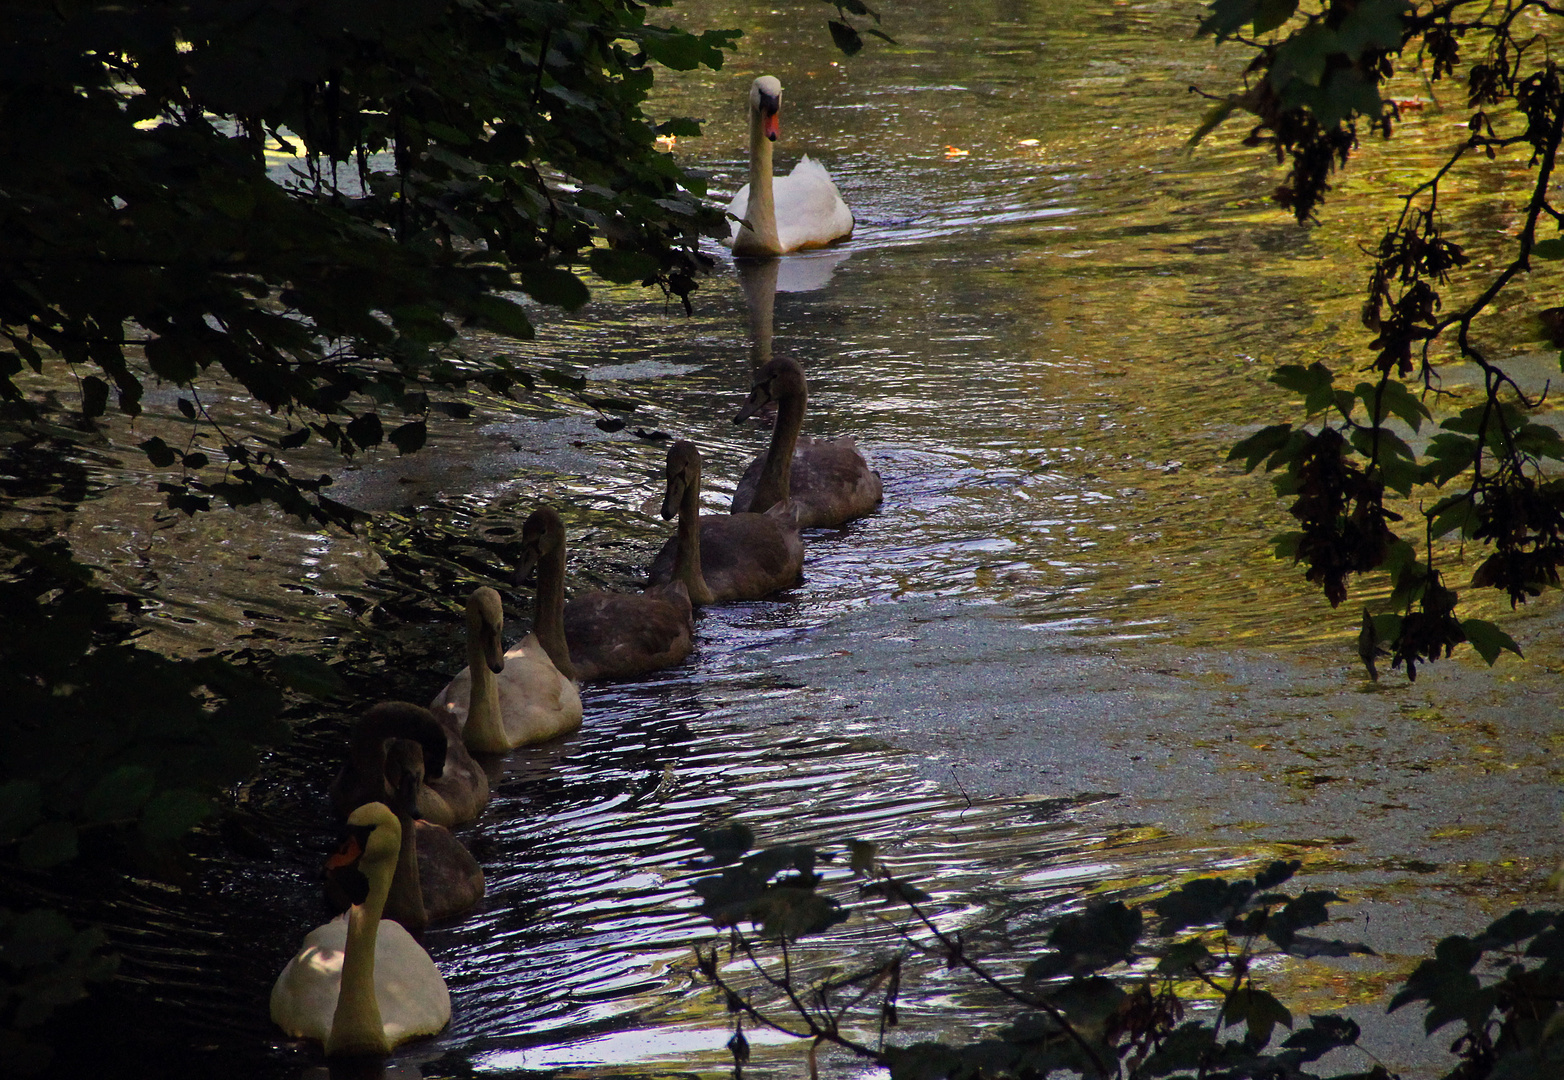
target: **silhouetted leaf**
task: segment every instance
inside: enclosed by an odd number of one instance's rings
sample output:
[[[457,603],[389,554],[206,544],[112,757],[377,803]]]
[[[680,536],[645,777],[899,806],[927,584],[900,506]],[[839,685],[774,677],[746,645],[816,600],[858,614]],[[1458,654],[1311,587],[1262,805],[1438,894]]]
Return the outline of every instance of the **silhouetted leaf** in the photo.
[[[735,861],[754,846],[755,838],[753,830],[741,822],[732,822],[722,827],[697,831],[694,836],[695,842],[707,852],[716,862],[723,863]]]
[[[82,415],[89,419],[104,415],[109,393],[109,385],[97,376],[88,375],[82,379]]]
[[[828,25],[833,42],[840,51],[846,55],[853,56],[863,48],[863,41],[857,30],[847,23],[836,20],[829,20]]]
[[[623,284],[635,284],[654,279],[659,269],[657,262],[649,256],[640,252],[611,248],[595,248],[588,257],[588,263],[593,272],[608,281]]]
[[[1230,995],[1224,1008],[1224,1018],[1229,1023],[1244,1022],[1248,1028],[1246,1043],[1257,1049],[1266,1046],[1277,1023],[1289,1028],[1293,1025],[1291,1014],[1274,995],[1251,986],[1244,986]]]
[[[88,821],[102,822],[132,819],[153,794],[156,777],[152,769],[138,765],[124,765],[105,775],[88,794],[83,805],[83,812]]]
[[[143,450],[151,464],[158,468],[165,468],[173,465],[178,459],[176,452],[159,437],[153,437],[138,444],[139,448]]]
[[[345,695],[347,691],[346,685],[336,671],[329,665],[315,658],[301,654],[288,654],[277,658],[271,665],[271,672],[289,689],[320,699],[327,700]]]
[[[1241,910],[1254,891],[1254,883],[1247,881],[1230,882],[1219,878],[1200,878],[1187,883],[1168,895],[1153,902],[1152,909],[1163,919],[1157,933],[1168,935],[1190,927],[1223,923]]]
[[[1492,622],[1475,619],[1462,619],[1460,623],[1461,630],[1465,634],[1467,642],[1473,646],[1488,665],[1494,664],[1502,651],[1510,651],[1519,657],[1523,654],[1514,639]]]
[[[213,809],[210,799],[198,792],[188,789],[175,789],[160,793],[148,803],[143,813],[140,825],[142,833],[151,841],[166,842],[178,839],[210,815]]]
[[[384,435],[382,423],[377,413],[369,411],[353,419],[346,427],[346,437],[359,448],[368,449],[379,445],[383,440]]]
[[[1057,954],[1042,957],[1027,968],[1026,976],[1033,979],[1046,979],[1066,974],[1079,975],[1093,973],[1120,963],[1132,962],[1143,930],[1142,913],[1117,901],[1093,903],[1082,913],[1063,918],[1050,934],[1047,943]]]
[[[0,786],[0,843],[8,843],[21,837],[34,827],[41,818],[41,788],[36,780],[22,779],[8,782]]]
[[[23,865],[35,869],[44,869],[55,866],[75,858],[78,853],[78,836],[76,827],[68,822],[55,820],[44,822],[32,830],[22,841],[19,848],[19,855]]]
[[[1226,461],[1244,460],[1246,472],[1251,471],[1264,459],[1270,456],[1285,445],[1292,431],[1292,424],[1279,424],[1266,427],[1235,444],[1229,452]]]
[[[425,421],[419,420],[398,426],[389,434],[389,441],[404,455],[416,452],[424,446],[427,436],[427,426]]]
[[[1300,1062],[1314,1061],[1328,1052],[1344,1047],[1354,1045],[1361,1032],[1359,1026],[1349,1018],[1336,1015],[1310,1015],[1309,1025],[1290,1035],[1283,1043],[1283,1047],[1300,1051]]]

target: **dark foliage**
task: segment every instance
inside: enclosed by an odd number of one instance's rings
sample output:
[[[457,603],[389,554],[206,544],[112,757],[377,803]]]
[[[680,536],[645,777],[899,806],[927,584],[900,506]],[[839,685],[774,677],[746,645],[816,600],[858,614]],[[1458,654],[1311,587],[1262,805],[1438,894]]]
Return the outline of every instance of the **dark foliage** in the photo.
[[[1563,218],[1549,193],[1564,127],[1564,79],[1533,27],[1559,12],[1534,0],[1511,0],[1488,6],[1385,0],[1328,0],[1316,7],[1291,0],[1214,0],[1199,31],[1253,50],[1242,90],[1217,100],[1195,140],[1240,109],[1257,117],[1246,141],[1269,147],[1288,172],[1274,199],[1301,223],[1316,220],[1332,174],[1356,151],[1361,127],[1390,139],[1400,114],[1387,85],[1400,68],[1420,72],[1433,81],[1464,77],[1469,114],[1466,136],[1438,169],[1406,193],[1395,221],[1374,246],[1361,322],[1371,336],[1362,368],[1372,380],[1345,391],[1325,366],[1280,369],[1273,380],[1302,396],[1317,428],[1268,427],[1234,448],[1231,458],[1283,472],[1276,483],[1304,527],[1278,542],[1335,605],[1345,600],[1350,576],[1381,569],[1395,586],[1388,612],[1368,616],[1358,649],[1373,677],[1375,656],[1386,653],[1413,678],[1417,666],[1470,642],[1488,662],[1517,644],[1491,623],[1457,617],[1459,596],[1435,570],[1435,541],[1451,534],[1488,550],[1469,587],[1501,589],[1515,605],[1559,583],[1564,490],[1545,470],[1564,456],[1564,442],[1553,427],[1528,419],[1544,402],[1528,398],[1492,354],[1512,341],[1482,341],[1473,323],[1507,301],[1506,292],[1540,260],[1564,259]],[[1468,273],[1468,244],[1454,238],[1440,196],[1467,178],[1482,160],[1524,162],[1534,173],[1509,250],[1485,276]],[[1416,454],[1393,429],[1402,423],[1416,432],[1445,398],[1439,366],[1453,360],[1470,362],[1482,373],[1483,402],[1446,418],[1424,451]],[[1405,498],[1418,489],[1446,492],[1427,500],[1421,536],[1400,537],[1381,501],[1386,488]],[[1535,312],[1545,339],[1557,338],[1557,309]],[[1470,298],[1451,308],[1445,296],[1458,288]]]
[[[472,356],[457,331],[468,326],[526,338],[532,330],[519,296],[572,308],[586,301],[585,267],[609,281],[658,285],[686,301],[704,264],[696,241],[721,226],[721,214],[701,202],[704,186],[654,147],[658,133],[696,134],[691,120],[655,123],[642,112],[656,62],[679,69],[718,64],[737,32],[688,33],[647,24],[645,6],[628,0],[445,0],[72,3],[23,0],[0,8],[0,397],[27,404],[19,376],[64,362],[82,386],[80,421],[90,423],[111,405],[137,416],[149,380],[181,387],[180,411],[218,433],[212,446],[172,446],[155,437],[141,445],[154,467],[168,470],[167,505],[186,513],[267,499],[308,520],[347,523],[354,515],[284,463],[288,451],[319,438],[347,455],[388,442],[406,453],[421,447],[440,393],[477,385],[499,394],[531,381],[501,358]],[[227,429],[202,386],[232,383],[299,426],[271,441]],[[286,169],[268,167],[268,155],[293,154]]]
[[[1330,922],[1329,905],[1342,899],[1329,891],[1279,892],[1301,865],[1276,861],[1250,879],[1197,878],[1140,907],[1099,899],[1060,919],[1022,979],[1002,979],[968,950],[959,933],[942,930],[931,897],[890,873],[867,843],[848,844],[850,871],[824,875],[815,870],[831,853],[795,845],[744,853],[753,836],[743,826],[698,837],[722,872],[694,882],[706,914],[728,933],[725,941],[698,949],[698,971],[723,996],[736,1028],[730,1047],[739,1077],[751,1053],[743,1030],[759,1026],[811,1041],[810,1060],[821,1045],[836,1046],[888,1070],[893,1080],[1036,1080],[1061,1075],[1122,1080],[1168,1077],[1220,1080],[1323,1080],[1307,1067],[1335,1050],[1363,1051],[1362,1069],[1327,1074],[1334,1080],[1390,1080],[1391,1074],[1358,1045],[1359,1027],[1338,1015],[1311,1015],[1305,1024],[1254,979],[1255,962],[1264,956],[1329,957],[1372,952],[1363,945],[1302,933]],[[1514,911],[1475,938],[1449,937],[1408,978],[1389,1009],[1423,1001],[1428,1034],[1459,1021],[1448,1080],[1551,1076],[1564,1062],[1564,1045],[1556,1036],[1564,987],[1564,913]],[[900,1042],[891,1038],[908,969],[920,955],[961,971],[1012,1009],[1008,1023],[960,1042]],[[900,951],[847,973],[839,959],[825,972],[810,971],[798,959],[797,941],[856,917],[888,920],[890,904],[901,910]],[[877,1028],[880,1036],[871,1043],[852,1033]]]

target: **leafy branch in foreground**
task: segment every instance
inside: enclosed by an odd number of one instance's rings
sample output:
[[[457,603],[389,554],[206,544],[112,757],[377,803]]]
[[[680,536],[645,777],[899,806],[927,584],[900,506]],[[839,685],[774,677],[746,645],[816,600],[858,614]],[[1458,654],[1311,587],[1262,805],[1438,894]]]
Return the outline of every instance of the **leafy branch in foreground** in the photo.
[[[104,590],[58,539],[38,543],[12,530],[0,532],[0,702],[0,914],[0,1075],[29,1075],[47,1066],[52,1052],[34,1033],[57,1009],[86,995],[88,984],[112,977],[118,961],[102,929],[84,922],[81,909],[109,894],[124,873],[180,882],[189,876],[182,840],[212,815],[223,789],[254,772],[261,748],[287,739],[280,685],[326,697],[342,687],[329,667],[304,657],[211,656],[190,660],[169,659],[133,644],[141,598]]]
[[[155,468],[179,470],[161,485],[170,508],[192,514],[220,503],[271,501],[308,520],[347,523],[354,515],[285,463],[289,452],[314,439],[347,455],[388,442],[407,453],[423,445],[429,416],[465,406],[449,395],[476,386],[501,394],[528,379],[501,358],[476,355],[464,327],[527,338],[533,330],[521,298],[571,309],[587,301],[586,269],[611,282],[657,285],[686,301],[708,259],[696,249],[701,236],[723,228],[722,213],[703,203],[704,184],[655,148],[658,134],[699,134],[687,118],[657,123],[643,111],[657,63],[672,68],[719,67],[737,31],[688,32],[648,24],[645,5],[629,0],[388,0],[375,3],[205,2],[53,3],[25,0],[0,7],[0,395],[16,410],[32,409],[26,372],[76,379],[82,424],[90,427],[115,403],[127,417],[139,417],[149,383],[178,387],[178,408],[208,442],[178,448],[156,436],[140,444]],[[234,388],[290,421],[286,434],[256,434],[216,408]]]
[[[696,949],[699,975],[723,995],[735,1029],[729,1044],[739,1078],[751,1054],[745,1031],[763,1028],[808,1041],[811,1077],[821,1047],[835,1047],[888,1070],[893,1080],[1036,1080],[1061,1074],[1120,1080],[1160,1077],[1274,1080],[1322,1080],[1303,1068],[1333,1051],[1351,1050],[1369,1059],[1360,1071],[1331,1074],[1331,1080],[1390,1080],[1392,1074],[1357,1044],[1359,1025],[1337,1014],[1313,1015],[1300,1027],[1289,1009],[1254,978],[1268,957],[1336,957],[1372,952],[1366,946],[1305,933],[1330,921],[1328,906],[1342,898],[1329,891],[1280,892],[1301,864],[1277,861],[1249,879],[1199,878],[1141,906],[1097,899],[1057,922],[1040,954],[1020,974],[996,975],[997,962],[973,957],[960,931],[944,928],[930,896],[888,870],[869,843],[850,842],[844,870],[821,871],[834,853],[805,844],[752,850],[754,835],[741,824],[698,834],[712,873],[694,882],[703,912],[726,936]],[[1564,1064],[1564,912],[1515,911],[1474,938],[1450,936],[1408,978],[1389,1009],[1423,1001],[1428,1035],[1458,1021],[1464,1030],[1450,1048],[1457,1061],[1446,1080],[1550,1076]],[[893,1040],[906,981],[920,961],[957,970],[1010,1017],[1003,1025],[963,1042]],[[821,962],[826,943],[801,944],[851,920],[878,920],[898,943],[886,954],[850,967],[838,955]],[[1279,1026],[1292,1032],[1272,1047]]]
[[[1345,601],[1349,576],[1382,570],[1394,589],[1382,612],[1365,612],[1358,647],[1371,678],[1382,654],[1415,679],[1416,668],[1468,642],[1489,662],[1518,646],[1491,622],[1457,617],[1458,595],[1438,569],[1436,542],[1449,536],[1488,550],[1469,587],[1498,589],[1515,605],[1558,585],[1564,558],[1564,483],[1556,475],[1564,444],[1555,427],[1538,419],[1547,393],[1527,395],[1497,353],[1543,335],[1555,346],[1563,345],[1557,307],[1523,312],[1525,278],[1547,261],[1564,258],[1563,214],[1551,194],[1564,125],[1564,80],[1546,44],[1561,12],[1540,0],[1510,0],[1488,5],[1400,0],[1214,0],[1199,31],[1252,50],[1242,89],[1217,99],[1192,142],[1240,110],[1256,118],[1245,142],[1270,149],[1288,173],[1272,197],[1302,223],[1315,220],[1333,175],[1359,148],[1360,127],[1390,138],[1408,104],[1389,95],[1399,66],[1435,84],[1452,77],[1466,83],[1466,134],[1430,172],[1402,195],[1399,213],[1378,241],[1364,248],[1372,260],[1360,319],[1371,337],[1361,382],[1317,364],[1280,368],[1271,380],[1303,397],[1311,425],[1270,425],[1235,446],[1229,458],[1281,473],[1275,483],[1302,527],[1278,539],[1278,553],[1303,564],[1334,607]],[[1462,407],[1442,370],[1457,361],[1471,366],[1481,390],[1481,402]],[[1385,505],[1387,491],[1406,499],[1432,492],[1420,507],[1421,527],[1404,537],[1394,528],[1403,518]],[[1484,215],[1463,220],[1448,209],[1456,194],[1482,191]],[[1416,450],[1411,443],[1438,409],[1439,429]],[[1459,286],[1466,298],[1450,306],[1445,295]],[[1513,191],[1500,210],[1492,191]]]

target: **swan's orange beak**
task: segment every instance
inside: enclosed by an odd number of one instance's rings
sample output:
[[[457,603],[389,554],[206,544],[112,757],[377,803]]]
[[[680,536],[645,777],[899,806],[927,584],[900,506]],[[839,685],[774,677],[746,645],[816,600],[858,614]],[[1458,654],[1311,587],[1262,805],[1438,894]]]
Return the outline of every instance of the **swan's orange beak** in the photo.
[[[768,140],[775,142],[779,136],[779,115],[776,111],[763,115],[762,121],[762,130]]]

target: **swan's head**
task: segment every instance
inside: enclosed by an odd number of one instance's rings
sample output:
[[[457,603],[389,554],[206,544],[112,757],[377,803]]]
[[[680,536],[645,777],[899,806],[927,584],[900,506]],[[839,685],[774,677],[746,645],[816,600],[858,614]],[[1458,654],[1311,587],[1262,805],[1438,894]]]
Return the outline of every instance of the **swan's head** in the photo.
[[[805,398],[807,394],[806,384],[801,367],[790,358],[783,357],[771,360],[756,371],[749,396],[741,411],[734,418],[734,423],[738,423],[758,413],[767,405],[790,397]]]
[[[667,521],[677,515],[686,491],[699,489],[701,470],[701,460],[698,449],[693,443],[681,440],[674,443],[670,448],[667,456],[665,497],[661,509],[662,518]]]
[[[520,558],[517,568],[518,581],[528,578],[537,567],[549,557],[563,553],[565,538],[564,522],[552,508],[544,506],[534,511],[524,522],[522,530]]]
[[[401,839],[401,827],[395,814],[383,802],[370,802],[359,807],[348,817],[348,836],[340,848],[327,862],[327,870],[353,904],[362,904],[368,896],[369,882],[366,872],[389,866],[394,867],[399,855]]]
[[[483,586],[474,590],[468,600],[466,617],[469,640],[479,642],[486,665],[497,675],[504,668],[503,629],[503,608],[499,594],[491,587]]]
[[[752,84],[750,96],[750,110],[752,117],[758,118],[762,130],[768,140],[775,142],[779,135],[779,123],[778,116],[781,103],[782,87],[780,81],[770,76],[762,76],[755,79]]]
[[[384,759],[388,740],[395,738],[413,740],[421,747],[423,774],[432,779],[441,777],[448,750],[448,741],[445,731],[430,711],[418,705],[406,702],[380,702],[366,711],[355,726],[354,735],[355,745]]]
[[[414,740],[402,738],[386,740],[384,773],[388,789],[393,795],[393,805],[400,812],[416,817],[418,794],[425,780],[425,768],[423,748]]]

